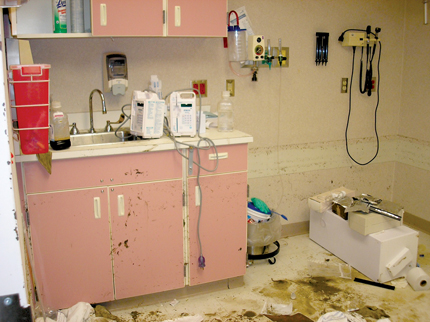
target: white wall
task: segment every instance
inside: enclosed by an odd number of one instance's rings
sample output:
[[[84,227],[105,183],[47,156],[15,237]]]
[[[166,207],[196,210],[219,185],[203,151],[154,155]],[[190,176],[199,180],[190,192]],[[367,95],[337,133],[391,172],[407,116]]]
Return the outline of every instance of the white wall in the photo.
[[[404,73],[402,85],[402,99],[399,130],[399,152],[401,159],[396,168],[394,198],[399,202],[407,206],[408,211],[422,219],[430,221],[430,214],[427,203],[430,186],[430,133],[429,129],[430,117],[430,61],[429,57],[430,49],[430,25],[423,25],[423,15],[424,9],[422,1],[407,1],[406,10],[404,52]]]

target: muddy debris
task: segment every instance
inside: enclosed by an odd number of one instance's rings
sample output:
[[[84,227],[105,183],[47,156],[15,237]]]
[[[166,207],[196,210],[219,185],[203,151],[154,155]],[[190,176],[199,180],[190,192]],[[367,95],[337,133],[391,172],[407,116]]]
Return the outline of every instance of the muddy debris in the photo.
[[[269,319],[275,322],[310,322],[314,321],[310,319],[304,315],[300,313],[297,313],[293,315],[263,315],[265,316]]]
[[[136,311],[132,311],[130,314],[135,322],[136,320],[137,322],[138,317],[142,314],[141,313]]]
[[[244,316],[248,318],[252,318],[258,315],[256,314],[258,313],[256,313],[252,311],[247,311],[243,313]]]
[[[111,312],[101,305],[97,305],[95,308],[95,316],[97,317],[101,317],[105,318],[119,322],[122,322],[122,320],[116,316],[111,314]]]
[[[356,312],[365,318],[372,318],[376,320],[377,320],[390,317],[389,315],[385,313],[385,311],[377,307],[373,306],[365,306],[361,308]]]

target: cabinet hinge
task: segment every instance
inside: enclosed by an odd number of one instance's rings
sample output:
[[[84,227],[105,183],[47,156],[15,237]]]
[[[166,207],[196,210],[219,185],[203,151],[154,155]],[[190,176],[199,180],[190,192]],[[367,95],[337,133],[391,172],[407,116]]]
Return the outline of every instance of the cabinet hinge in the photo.
[[[183,192],[182,198],[182,202],[184,208],[185,206],[185,192]]]
[[[166,22],[166,12],[167,11],[163,10],[163,24],[167,23]]]
[[[27,225],[28,226],[30,226],[30,217],[28,209],[27,208],[25,212],[26,218],[25,217]]]
[[[184,277],[188,276],[187,275],[187,267],[188,263],[184,263]]]

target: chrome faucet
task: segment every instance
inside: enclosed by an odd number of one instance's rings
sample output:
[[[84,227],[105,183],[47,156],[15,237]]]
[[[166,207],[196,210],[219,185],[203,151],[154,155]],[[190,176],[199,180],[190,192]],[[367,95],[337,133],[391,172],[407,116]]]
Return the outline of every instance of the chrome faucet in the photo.
[[[89,133],[94,133],[96,132],[93,125],[93,108],[92,99],[94,92],[98,92],[100,96],[102,104],[102,113],[105,114],[107,113],[104,95],[99,89],[94,89],[91,93],[89,97],[89,106],[90,122],[90,126]]]

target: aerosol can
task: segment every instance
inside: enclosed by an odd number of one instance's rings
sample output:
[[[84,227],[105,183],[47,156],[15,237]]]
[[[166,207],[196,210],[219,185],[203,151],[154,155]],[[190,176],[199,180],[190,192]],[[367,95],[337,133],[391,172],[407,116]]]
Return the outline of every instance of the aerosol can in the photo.
[[[160,138],[163,134],[163,125],[164,119],[165,101],[159,99],[157,94],[155,93],[144,91],[134,91],[131,106],[131,123],[130,130],[131,134],[145,138]]]
[[[176,136],[189,136],[194,137],[196,134],[196,96],[194,92],[173,92],[170,96],[170,125],[172,133]]]

